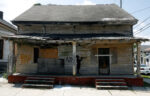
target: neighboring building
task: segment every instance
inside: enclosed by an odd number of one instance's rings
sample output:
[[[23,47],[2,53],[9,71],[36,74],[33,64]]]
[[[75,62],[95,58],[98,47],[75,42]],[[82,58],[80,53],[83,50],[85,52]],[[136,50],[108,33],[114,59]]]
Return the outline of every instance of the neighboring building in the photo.
[[[9,82],[24,82],[25,76],[32,75],[41,75],[56,76],[57,80],[56,82],[63,82],[89,83],[93,84],[96,78],[100,78],[102,75],[108,77],[118,76],[118,78],[124,77],[129,85],[142,85],[142,79],[134,76],[133,64],[134,64],[133,48],[133,44],[136,43],[138,47],[138,62],[140,55],[140,41],[146,41],[147,39],[133,37],[133,25],[137,23],[137,19],[136,19],[125,11],[114,4],[108,5],[52,5],[44,5],[34,6],[13,20],[12,22],[18,27],[18,31],[17,35],[5,37],[13,41],[18,45],[15,52],[16,58],[16,72],[21,74],[19,75],[11,75],[9,78]],[[62,75],[65,75],[64,79],[60,79]],[[69,80],[67,76],[72,76],[69,78],[75,78]],[[140,76],[139,70],[137,71],[138,76]],[[77,77],[82,75],[84,78]],[[22,73],[24,77],[20,77]],[[95,79],[89,79],[93,77]],[[137,80],[140,82],[134,82]],[[23,79],[16,79],[21,78]],[[81,79],[74,79],[79,78]]]
[[[17,30],[14,26],[3,19],[3,13],[4,12],[0,11],[0,74],[2,72],[6,72],[8,60],[8,58],[11,54],[12,56],[12,50],[13,50],[11,46],[12,46],[12,42],[8,41],[10,40],[5,40],[2,38],[3,36],[14,35],[17,31]]]
[[[142,45],[141,48],[141,64],[147,64],[145,65],[150,66],[150,45]]]

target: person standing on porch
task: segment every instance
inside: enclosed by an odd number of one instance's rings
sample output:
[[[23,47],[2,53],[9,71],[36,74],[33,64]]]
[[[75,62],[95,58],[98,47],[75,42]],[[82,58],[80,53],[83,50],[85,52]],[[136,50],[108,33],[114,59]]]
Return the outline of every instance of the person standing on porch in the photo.
[[[80,74],[79,70],[80,71],[81,62],[83,58],[81,56],[80,58],[78,54],[76,57],[77,63],[77,74]]]

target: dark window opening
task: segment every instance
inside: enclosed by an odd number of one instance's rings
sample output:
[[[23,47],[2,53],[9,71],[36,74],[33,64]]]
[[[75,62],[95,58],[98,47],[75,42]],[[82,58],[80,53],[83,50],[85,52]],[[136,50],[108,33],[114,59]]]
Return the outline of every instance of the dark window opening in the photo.
[[[109,48],[99,48],[98,53],[99,51],[99,55],[106,55],[107,54],[108,56],[109,52]]]
[[[39,48],[34,48],[34,63],[37,63],[38,62],[39,54]]]
[[[0,40],[0,59],[3,59],[3,47],[4,41],[2,40]]]

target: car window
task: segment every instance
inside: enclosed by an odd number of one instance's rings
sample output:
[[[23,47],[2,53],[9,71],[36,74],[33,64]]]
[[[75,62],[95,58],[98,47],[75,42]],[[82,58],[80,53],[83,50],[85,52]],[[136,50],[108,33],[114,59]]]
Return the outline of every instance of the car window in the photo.
[[[141,67],[146,67],[146,65],[141,65]]]
[[[135,68],[137,65],[134,65]]]

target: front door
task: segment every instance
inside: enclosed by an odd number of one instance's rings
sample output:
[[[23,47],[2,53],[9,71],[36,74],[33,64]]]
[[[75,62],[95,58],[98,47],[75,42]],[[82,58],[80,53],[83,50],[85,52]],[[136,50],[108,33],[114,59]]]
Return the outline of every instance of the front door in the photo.
[[[110,59],[109,52],[109,48],[100,48],[98,49],[98,53],[99,67],[99,74],[102,75],[108,75],[110,72]]]

